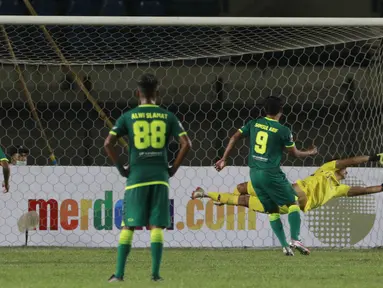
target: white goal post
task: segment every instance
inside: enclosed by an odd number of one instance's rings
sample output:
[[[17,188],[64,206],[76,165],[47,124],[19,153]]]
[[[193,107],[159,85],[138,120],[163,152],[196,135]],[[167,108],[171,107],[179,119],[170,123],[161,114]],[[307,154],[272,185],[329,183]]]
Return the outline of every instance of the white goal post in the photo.
[[[27,211],[37,211],[39,215],[39,228],[29,232],[29,244],[39,246],[116,247],[121,220],[124,181],[108,160],[103,150],[103,142],[111,126],[122,113],[138,104],[135,96],[136,81],[143,72],[153,72],[160,80],[160,105],[174,112],[183,123],[193,142],[193,150],[178,173],[170,182],[172,225],[165,234],[165,246],[172,247],[273,247],[279,244],[270,229],[267,216],[242,208],[218,207],[207,201],[190,200],[190,193],[199,185],[208,191],[232,192],[236,185],[248,181],[247,155],[250,148],[247,142],[239,146],[227,169],[218,174],[211,165],[221,155],[230,135],[250,119],[262,115],[261,104],[265,96],[280,95],[286,99],[284,123],[291,127],[299,147],[308,147],[313,141],[319,148],[319,155],[309,160],[284,159],[283,168],[291,182],[309,175],[318,167],[335,156],[345,157],[383,151],[383,18],[266,18],[118,17],[32,16],[0,16],[0,94],[2,122],[0,129],[0,143],[6,154],[13,145],[25,145],[30,151],[27,167],[12,167],[10,193],[0,197],[0,246],[18,246],[24,244],[25,236],[20,234],[17,223]],[[322,247],[378,247],[383,245],[383,216],[380,208],[383,203],[383,195],[334,199],[324,206],[304,215],[302,225],[302,239],[307,245]],[[382,168],[368,165],[351,169],[346,184],[362,186],[378,185],[383,182]],[[147,247],[150,235],[144,229],[136,233],[135,247]],[[172,141],[168,159],[173,160],[178,147]],[[48,157],[56,158],[58,165],[53,166]],[[123,153],[126,142],[122,141],[119,150]]]
[[[0,23],[6,25],[59,25],[63,26],[74,25],[101,26],[223,26],[266,27],[312,27],[316,26],[327,27],[332,27],[336,26],[341,27],[374,26],[381,26],[383,22],[381,18],[344,18],[319,17],[313,18],[297,17],[293,18],[285,17],[127,17],[105,16],[88,16],[84,17],[72,16],[18,16],[0,15]]]

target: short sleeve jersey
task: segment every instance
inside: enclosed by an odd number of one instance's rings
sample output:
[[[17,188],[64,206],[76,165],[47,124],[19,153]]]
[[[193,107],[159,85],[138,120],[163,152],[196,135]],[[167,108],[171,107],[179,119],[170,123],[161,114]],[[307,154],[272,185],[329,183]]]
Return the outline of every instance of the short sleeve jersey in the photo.
[[[186,134],[181,124],[174,114],[156,105],[141,105],[136,108],[129,111],[122,115],[117,121],[110,133],[119,137],[123,136],[127,136],[129,141],[129,157],[130,173],[127,182],[127,186],[142,184],[141,186],[156,184],[164,184],[168,183],[168,169],[167,148],[171,135],[177,138]]]
[[[280,167],[280,163],[283,155],[284,147],[294,147],[293,138],[290,129],[275,120],[266,117],[250,121],[239,130],[244,136],[250,138],[250,151],[248,161],[249,168],[264,169],[270,169]]]
[[[5,154],[1,148],[0,149],[0,161],[7,161],[8,163],[8,160]]]
[[[323,205],[333,198],[339,198],[337,197],[347,196],[348,191],[350,190],[350,186],[346,185],[340,184],[335,175],[336,170],[336,161],[332,161],[326,163],[316,170],[315,173],[308,177],[303,180],[298,180],[297,183],[300,188],[306,193],[307,197],[307,203],[305,208],[305,212],[311,210]]]

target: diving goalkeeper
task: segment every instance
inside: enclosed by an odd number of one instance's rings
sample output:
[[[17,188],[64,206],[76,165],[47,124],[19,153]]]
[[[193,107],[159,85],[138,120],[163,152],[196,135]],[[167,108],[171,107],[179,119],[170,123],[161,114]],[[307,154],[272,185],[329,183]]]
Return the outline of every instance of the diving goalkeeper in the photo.
[[[301,211],[306,212],[317,208],[327,203],[330,199],[341,197],[353,197],[383,192],[383,184],[376,186],[365,187],[355,186],[351,187],[340,183],[341,180],[345,179],[348,173],[346,167],[362,164],[370,161],[379,162],[383,166],[383,153],[370,156],[359,156],[347,159],[337,160],[331,161],[324,164],[311,175],[302,180],[298,180],[293,186],[296,193]],[[192,193],[192,198],[209,198],[221,205],[228,205],[243,206],[261,213],[265,213],[264,208],[257,196],[256,192],[253,187],[250,181],[245,183],[239,184],[232,194],[228,193],[210,192],[206,193],[202,188],[198,188]],[[286,205],[279,208],[281,214],[288,214],[288,208]]]

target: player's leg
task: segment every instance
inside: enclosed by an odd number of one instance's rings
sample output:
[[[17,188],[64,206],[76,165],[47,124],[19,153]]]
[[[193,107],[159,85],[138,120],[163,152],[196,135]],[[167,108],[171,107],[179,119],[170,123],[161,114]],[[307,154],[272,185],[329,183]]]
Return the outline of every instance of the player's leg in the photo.
[[[252,182],[250,181],[247,182],[243,184],[246,184],[245,191],[247,195],[248,193],[248,195],[257,197],[257,194],[254,187],[253,186]]]
[[[237,204],[234,206],[239,206],[246,207],[250,209],[259,213],[266,213],[264,208],[262,204],[257,196],[243,195],[239,195],[238,198]],[[226,204],[229,205],[233,205],[231,204]]]
[[[283,227],[283,225],[280,219],[279,208],[277,204],[270,198],[268,191],[273,190],[274,186],[270,185],[269,178],[271,173],[266,172],[268,171],[257,170],[259,171],[250,171],[250,177],[254,187],[257,192],[258,197],[263,206],[265,210],[269,215],[270,225],[274,233],[277,237],[280,243],[283,248],[284,253],[287,255],[293,255],[290,250]]]
[[[198,187],[197,190],[193,191],[191,198],[193,199],[208,198],[214,201],[216,205],[226,205],[241,206],[249,208],[249,200],[250,196],[248,195],[234,195],[230,193],[208,192],[206,195],[202,188]],[[258,207],[260,206],[255,205],[255,203],[253,207]]]
[[[140,187],[125,191],[124,202],[124,206],[123,213],[124,211],[122,227],[123,226],[120,236],[118,248],[117,253],[117,261],[116,270],[115,274],[110,277],[109,282],[121,281],[123,279],[125,270],[126,262],[128,256],[131,250],[134,231],[135,227],[143,227],[148,225],[149,218],[148,215],[147,199],[149,198],[149,192],[148,187]]]
[[[266,212],[263,205],[259,199],[258,197],[254,196],[243,195],[244,199],[246,196],[247,200],[247,207],[252,210],[256,211],[259,213],[266,213]]]
[[[237,185],[234,190],[232,194],[229,193],[211,192],[206,193],[204,189],[200,187],[197,187],[193,192],[191,197],[192,199],[201,198],[209,198],[215,200],[213,201],[217,201],[218,197],[220,197],[220,194],[225,194],[235,196],[246,195],[250,194],[250,195],[256,196],[255,192],[253,187],[250,182],[245,182]],[[235,203],[237,198],[233,197],[223,196],[223,200],[222,204],[235,205],[237,204],[234,204]],[[252,194],[248,193],[248,191],[254,191]],[[250,187],[250,190],[249,189],[248,187]]]
[[[108,281],[111,282],[118,282],[123,280],[124,276],[126,261],[129,254],[130,254],[132,243],[134,232],[134,227],[129,227],[123,226],[120,235],[118,247],[117,252],[117,257],[116,272],[110,277]]]
[[[152,267],[152,280],[155,281],[159,281],[163,279],[160,276],[160,267],[162,259],[163,249],[164,235],[163,230],[167,227],[153,225],[152,227],[151,225],[151,232],[150,237],[151,241],[151,245]]]
[[[296,199],[296,202],[291,205],[287,204],[288,208],[288,219],[290,227],[291,240],[291,244],[290,246],[296,249],[303,255],[308,255],[311,253],[309,249],[304,245],[300,239],[300,232],[301,224],[300,209],[299,204]]]
[[[151,243],[152,265],[152,281],[159,281],[163,279],[160,276],[160,267],[162,259],[163,249],[164,236],[163,229],[164,229],[170,226],[170,212],[169,189],[166,185],[152,185],[150,193],[150,209],[149,224],[151,227]]]
[[[253,189],[251,183],[251,181],[247,182],[246,182],[238,184],[236,188],[234,189],[233,194],[236,195],[245,195],[250,194],[249,191],[248,187],[250,186],[252,191]]]
[[[242,195],[246,195],[248,194],[253,195],[247,191],[250,189],[248,187],[250,186],[251,191],[254,191],[250,182],[251,181],[247,182],[246,182],[238,184],[234,190],[233,190],[232,194],[236,196]],[[204,197],[207,197],[208,194],[205,192],[203,188],[199,187],[198,187],[192,192],[195,193],[201,193],[205,195]],[[199,196],[198,196],[195,198],[204,198]],[[220,193],[218,192],[208,192],[211,193]],[[252,193],[254,194],[253,197],[255,194],[255,192]]]
[[[272,195],[272,199],[280,206],[284,206],[284,205],[288,207],[288,219],[290,228],[290,232],[292,241],[292,245],[299,250],[301,254],[309,255],[310,251],[303,244],[300,240],[300,232],[301,224],[300,209],[295,191],[292,186],[287,179],[284,173],[281,170],[280,173],[276,173],[269,179],[274,187]]]
[[[202,188],[198,187],[197,187],[195,191],[192,192],[191,198],[193,199],[204,198],[208,198],[214,201],[218,205],[226,205],[224,204],[231,205],[238,205],[239,199],[242,196],[246,196],[244,195],[235,195],[230,193],[210,192],[206,193]]]
[[[258,197],[254,196],[246,195],[240,195],[238,199],[238,204],[235,206],[240,206],[249,208],[250,209],[259,213],[265,213],[264,207],[263,206]]]
[[[191,198],[193,199],[202,198],[207,198],[211,199],[216,202],[217,205],[230,205],[246,207],[252,210],[256,211],[260,213],[265,213],[264,207],[263,206],[258,197],[254,196],[247,195],[243,195],[235,196],[229,193],[214,193],[214,194],[209,196],[210,193],[206,194],[201,193],[196,191],[194,191]],[[223,203],[222,199],[230,199],[225,197],[220,197],[221,201],[218,202],[218,196],[216,195],[215,194],[228,194],[239,198],[236,200],[232,200],[228,201],[225,203]],[[233,203],[237,203],[238,204],[233,204]]]
[[[290,227],[291,238],[294,240],[300,240],[300,225],[301,227],[300,209],[298,204],[296,201],[296,197],[295,192],[290,184],[287,179],[280,178],[282,180],[277,180],[275,184],[276,189],[274,190],[273,197],[276,202],[281,206],[286,205],[288,208],[288,219]]]

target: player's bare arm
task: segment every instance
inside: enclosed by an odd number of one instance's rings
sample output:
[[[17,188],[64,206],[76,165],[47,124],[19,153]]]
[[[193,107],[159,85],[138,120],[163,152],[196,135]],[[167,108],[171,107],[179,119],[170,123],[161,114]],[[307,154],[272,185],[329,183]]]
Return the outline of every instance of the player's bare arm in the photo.
[[[9,183],[10,173],[10,169],[8,161],[2,160],[1,163],[1,165],[3,169],[4,184],[3,185],[4,189],[4,193],[10,192],[9,191]]]
[[[178,154],[172,166],[169,171],[169,175],[170,177],[174,175],[177,171],[181,165],[183,161],[186,157],[192,146],[190,138],[186,135],[182,135],[179,139],[180,149]]]
[[[227,158],[229,157],[233,149],[238,141],[239,140],[243,137],[242,133],[239,131],[237,131],[230,139],[228,144],[226,148],[223,156],[220,160],[216,162],[215,167],[217,171],[221,171],[226,165]]]
[[[109,134],[104,143],[104,148],[108,156],[112,161],[113,163],[117,168],[120,173],[122,177],[127,177],[129,173],[129,168],[124,168],[123,164],[119,162],[119,156],[116,151],[115,146],[118,140],[118,139],[117,135],[111,134]]]
[[[353,197],[367,195],[374,194],[378,193],[383,192],[383,183],[382,185],[366,187],[361,187],[357,186],[351,187],[347,194],[347,197]]]
[[[303,158],[312,156],[317,154],[318,152],[317,148],[314,146],[310,147],[309,149],[305,151],[297,149],[296,146],[292,146],[294,147],[290,147],[286,148],[289,154],[297,158]]]
[[[339,169],[343,169],[352,166],[354,166],[369,162],[371,161],[374,162],[380,161],[381,164],[383,164],[383,153],[379,154],[375,154],[368,156],[358,156],[350,158],[344,159],[336,160],[336,168]]]

